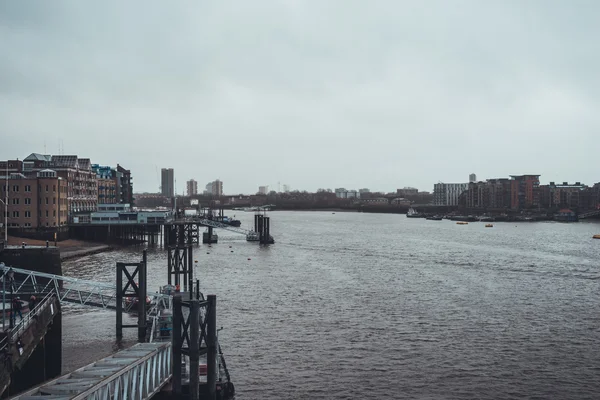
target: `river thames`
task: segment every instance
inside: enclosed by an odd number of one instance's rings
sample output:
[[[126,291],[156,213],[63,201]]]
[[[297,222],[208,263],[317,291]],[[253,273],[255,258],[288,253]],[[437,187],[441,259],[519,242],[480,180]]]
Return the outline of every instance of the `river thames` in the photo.
[[[263,248],[234,233],[219,231],[219,244],[194,248],[195,270],[204,294],[217,294],[218,325],[225,328],[218,334],[236,390],[236,399],[497,399],[528,398],[549,399],[597,399],[600,394],[600,242],[591,236],[600,233],[600,223],[494,223],[494,228],[485,228],[483,222],[460,225],[450,221],[431,221],[407,218],[403,215],[318,212],[271,212],[271,230],[277,244]],[[123,343],[115,343],[114,312],[69,305],[64,307],[63,370],[69,371],[135,342],[136,329],[126,331]],[[143,248],[139,247],[98,254],[62,263],[64,275],[114,283],[116,261],[139,261]],[[149,291],[155,291],[167,281],[166,254],[161,248],[148,250]],[[250,227],[253,213],[236,213],[244,228]]]

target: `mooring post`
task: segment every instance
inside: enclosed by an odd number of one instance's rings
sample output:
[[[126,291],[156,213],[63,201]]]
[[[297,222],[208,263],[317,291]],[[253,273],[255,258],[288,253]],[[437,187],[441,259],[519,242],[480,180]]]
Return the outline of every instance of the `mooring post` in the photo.
[[[173,268],[172,263],[172,251],[171,247],[168,247],[168,285],[172,285],[172,272]]]
[[[182,395],[182,331],[182,302],[181,297],[178,293],[173,296],[173,307],[172,350],[172,360],[173,380],[172,384],[173,392],[176,397],[177,398]]]
[[[216,295],[208,295],[207,298],[208,302],[207,319],[207,337],[206,341],[207,345],[207,376],[208,400],[216,400],[216,384],[218,371],[217,370],[217,339],[216,316]]]
[[[117,275],[116,280],[116,335],[117,339],[122,339],[122,334],[123,326],[122,322],[123,302],[123,291],[122,274],[124,266],[123,263],[117,263],[116,266]]]
[[[147,291],[147,251],[144,249],[142,262],[139,264],[138,271],[139,282],[138,289],[138,340],[140,342],[146,342],[146,311],[147,303],[146,305]]]
[[[189,344],[190,376],[189,391],[191,400],[199,400],[199,319],[199,302],[196,300],[190,300],[189,329],[190,340]]]
[[[190,300],[193,299],[193,287],[194,289],[193,280],[193,265],[194,267],[193,260],[193,254],[192,245],[188,245],[187,247],[187,251],[188,273],[188,283],[187,283],[189,290],[189,296]]]

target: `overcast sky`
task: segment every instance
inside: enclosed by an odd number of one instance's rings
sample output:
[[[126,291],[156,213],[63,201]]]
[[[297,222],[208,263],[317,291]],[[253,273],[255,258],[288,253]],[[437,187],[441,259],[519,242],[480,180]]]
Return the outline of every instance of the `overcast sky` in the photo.
[[[600,180],[599,156],[600,36],[600,1],[484,1],[316,0],[240,1],[16,1],[0,1],[0,158],[23,158],[32,152],[57,154],[62,140],[65,154],[76,154],[102,164],[120,164],[133,171],[135,191],[158,191],[161,166],[175,168],[178,193],[184,191],[186,179],[195,178],[201,185],[220,177],[225,193],[256,192],[259,185],[289,184],[295,190],[341,187],[391,191],[408,185],[431,191],[435,182],[465,182],[472,171],[481,179],[528,173],[542,174],[542,182],[576,180],[591,184]]]

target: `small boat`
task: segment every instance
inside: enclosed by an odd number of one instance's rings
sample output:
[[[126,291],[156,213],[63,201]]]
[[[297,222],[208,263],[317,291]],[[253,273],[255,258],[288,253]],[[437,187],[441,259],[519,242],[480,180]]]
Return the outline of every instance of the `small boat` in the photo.
[[[416,211],[415,209],[411,208],[410,208],[407,213],[406,216],[409,218],[422,218],[426,216]]]
[[[493,227],[493,224],[486,224],[485,226],[486,228],[490,228]]]
[[[597,235],[593,235],[593,239],[600,239],[600,234],[595,234]]]
[[[469,223],[464,221],[463,221],[460,221],[456,222],[456,224],[461,225],[466,225]]]
[[[429,220],[440,221],[444,218],[442,216],[434,215],[436,216],[432,216],[426,217],[426,220]]]

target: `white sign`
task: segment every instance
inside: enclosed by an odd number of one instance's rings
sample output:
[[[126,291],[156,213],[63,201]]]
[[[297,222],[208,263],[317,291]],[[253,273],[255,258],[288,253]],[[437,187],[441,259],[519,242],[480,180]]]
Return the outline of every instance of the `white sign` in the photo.
[[[199,200],[197,199],[191,199],[190,201],[190,205],[197,205],[199,204]]]

